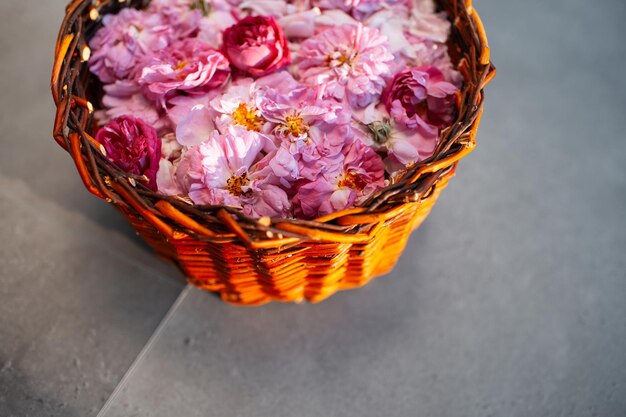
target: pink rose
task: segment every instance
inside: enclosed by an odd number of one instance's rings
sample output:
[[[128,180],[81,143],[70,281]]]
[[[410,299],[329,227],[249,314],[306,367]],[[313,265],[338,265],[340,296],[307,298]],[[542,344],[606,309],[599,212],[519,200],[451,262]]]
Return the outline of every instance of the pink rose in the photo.
[[[279,17],[279,24],[283,27],[285,35],[289,38],[304,39],[314,36],[316,32],[316,20],[321,14],[320,10],[314,7],[313,9],[292,13]]]
[[[158,134],[166,132],[170,127],[170,123],[166,116],[161,113],[156,107],[153,101],[147,99],[143,94],[140,87],[137,83],[130,81],[118,81],[112,84],[103,85],[104,94],[102,101],[104,109],[97,112],[98,121],[100,125],[104,125],[111,120],[124,115],[132,115],[143,120],[143,121],[156,129]]]
[[[382,104],[373,104],[361,112],[354,114],[356,124],[354,130],[359,140],[378,151],[387,155],[385,162],[389,172],[393,173],[399,169],[406,169],[406,167],[430,157],[436,148],[439,130],[435,127],[429,126],[412,129],[407,128],[405,124],[395,122],[386,110]]]
[[[256,132],[233,128],[224,134],[214,131],[207,140],[193,147],[186,152],[175,173],[176,181],[187,191],[190,198],[194,203],[204,205],[222,205],[241,208],[244,214],[254,217],[286,217],[290,215],[290,201],[278,178],[267,169],[269,161],[263,159],[262,151],[266,140]]]
[[[163,16],[129,8],[125,8],[117,14],[106,14],[102,20],[103,26],[96,33],[89,43],[92,50],[92,55],[89,64],[91,72],[98,76],[103,83],[110,83],[120,80],[134,80],[141,69],[141,64],[146,55],[154,51],[165,48],[173,39],[172,30],[166,24]]]
[[[202,11],[198,8],[189,0],[152,0],[146,11],[161,16],[165,19],[166,23],[172,30],[177,40],[192,37],[198,32],[203,15]]]
[[[98,131],[95,139],[104,146],[108,160],[127,173],[146,177],[145,186],[156,192],[157,186],[156,178],[161,157],[161,141],[158,137],[155,129],[144,122],[131,116],[122,116],[110,122]]]
[[[406,9],[412,5],[411,0],[314,0],[312,3],[322,9],[329,10],[338,9],[352,14],[356,19],[363,20],[370,16],[374,13],[382,9],[387,9],[394,6],[402,6]]]
[[[388,40],[376,29],[371,29],[361,24],[352,25],[346,24],[330,28],[302,42],[296,60],[299,75],[302,82],[310,86],[324,86],[326,96],[342,101],[347,100],[352,107],[365,107],[378,99],[385,86],[385,80],[390,74],[390,65],[394,59],[388,48]]]
[[[455,105],[454,96],[458,89],[455,85],[445,81],[443,73],[437,68],[430,66],[421,67],[408,69],[397,74],[383,94],[383,102],[396,122],[405,124],[410,129],[435,127],[440,128],[448,126],[452,123],[456,109]]]
[[[205,94],[210,90],[222,86],[228,79],[230,75],[230,69],[228,61],[223,55],[204,42],[196,39],[186,39],[175,43],[154,55],[143,68],[139,82],[144,88],[147,95],[162,101],[180,92],[193,95]]]
[[[224,52],[234,67],[255,77],[260,77],[287,66],[291,63],[291,56],[287,40],[282,29],[273,17],[251,16],[243,19],[224,31]]]
[[[370,147],[357,140],[353,140],[346,143],[342,151],[342,159],[333,161],[327,160],[330,170],[318,176],[314,181],[302,183],[294,197],[295,213],[297,217],[311,219],[349,208],[362,203],[374,193],[385,186],[384,167],[381,157]]]

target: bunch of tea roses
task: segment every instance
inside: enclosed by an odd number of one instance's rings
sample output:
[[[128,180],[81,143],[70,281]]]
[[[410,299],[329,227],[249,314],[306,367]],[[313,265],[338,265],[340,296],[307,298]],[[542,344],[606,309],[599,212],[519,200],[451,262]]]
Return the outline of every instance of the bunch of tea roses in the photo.
[[[455,96],[461,85],[461,77],[452,64],[445,45],[451,28],[445,14],[437,12],[433,0],[153,0],[146,10],[122,9],[118,14],[104,16],[101,27],[90,41],[92,52],[89,67],[103,84],[104,96],[97,117],[101,127],[95,138],[105,149],[108,159],[149,189],[164,195],[186,197],[199,206],[232,206],[253,217],[312,219],[359,205],[409,167],[433,155],[441,129],[452,124],[456,116]]]

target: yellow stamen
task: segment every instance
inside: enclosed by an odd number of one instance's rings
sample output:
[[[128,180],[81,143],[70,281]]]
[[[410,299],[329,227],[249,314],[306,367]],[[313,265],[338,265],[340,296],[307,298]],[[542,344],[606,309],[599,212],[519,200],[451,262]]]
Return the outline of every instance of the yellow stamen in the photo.
[[[348,172],[345,172],[343,178],[337,183],[339,188],[345,187],[353,189],[359,191],[363,190],[367,184],[360,175],[356,174],[353,170]]]
[[[248,186],[249,182],[250,182],[247,176],[247,173],[243,173],[242,175],[238,176],[233,176],[227,180],[227,190],[234,196],[239,197],[242,195],[247,196],[252,192],[249,190],[244,192],[243,189],[244,187]]]
[[[281,127],[281,130],[285,133],[290,134],[294,136],[301,136],[307,134],[309,130],[309,125],[305,122],[303,118],[298,115],[294,115],[292,116],[287,116],[284,122]]]
[[[245,103],[241,103],[231,116],[235,124],[243,126],[252,131],[260,132],[265,122],[264,118],[258,114],[257,108],[251,107],[249,108]]]
[[[340,51],[338,50],[327,56],[326,61],[327,61],[327,65],[333,68],[336,67],[347,66],[351,66],[355,58],[354,54],[347,51]]]
[[[174,68],[176,70],[181,70],[185,68],[187,66],[188,62],[184,60],[179,60],[181,61],[178,61]]]

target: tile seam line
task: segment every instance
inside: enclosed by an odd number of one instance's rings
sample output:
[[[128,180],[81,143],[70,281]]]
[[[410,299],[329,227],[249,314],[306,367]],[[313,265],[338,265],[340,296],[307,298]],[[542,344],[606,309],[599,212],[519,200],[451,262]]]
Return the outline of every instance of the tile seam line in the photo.
[[[97,417],[104,417],[109,409],[132,375],[143,359],[149,352],[156,341],[163,332],[167,325],[184,301],[189,293],[193,288],[188,284],[179,295],[146,343],[142,349],[127,370],[124,375],[106,401],[96,416]]]

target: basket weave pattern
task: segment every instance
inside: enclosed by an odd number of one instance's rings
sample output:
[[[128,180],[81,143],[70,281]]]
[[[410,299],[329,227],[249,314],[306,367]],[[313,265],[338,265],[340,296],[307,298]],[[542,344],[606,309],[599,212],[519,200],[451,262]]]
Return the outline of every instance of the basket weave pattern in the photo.
[[[485,86],[495,75],[483,26],[470,0],[439,0],[439,4],[453,19],[449,53],[466,80],[458,99],[459,114],[455,123],[442,132],[439,144],[432,157],[414,167],[399,181],[374,195],[361,207],[342,211],[313,221],[290,219],[250,219],[230,207],[195,207],[183,199],[154,194],[106,160],[101,145],[93,139],[95,128],[92,102],[98,101],[100,87],[85,67],[90,54],[87,42],[99,26],[100,17],[121,7],[142,7],[146,1],[99,0],[74,0],[67,7],[57,44],[51,86],[57,110],[53,138],[70,154],[87,189],[97,196],[115,205],[158,255],[177,264],[192,284],[210,291],[220,292],[224,301],[244,305],[257,305],[272,301],[297,302],[307,300],[316,303],[341,290],[362,286],[375,277],[389,272],[397,262],[411,233],[428,216],[440,193],[454,174],[459,160],[473,150],[482,112]]]

